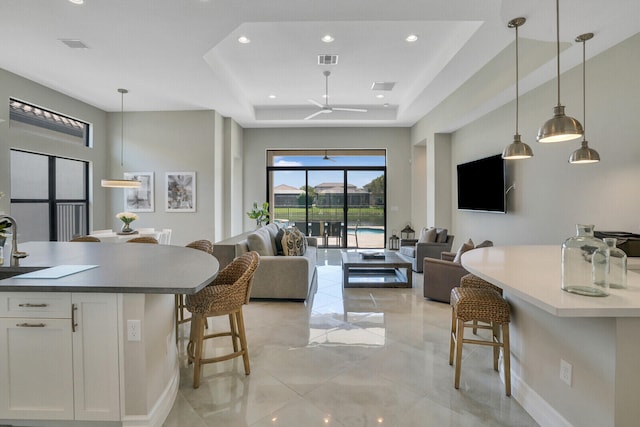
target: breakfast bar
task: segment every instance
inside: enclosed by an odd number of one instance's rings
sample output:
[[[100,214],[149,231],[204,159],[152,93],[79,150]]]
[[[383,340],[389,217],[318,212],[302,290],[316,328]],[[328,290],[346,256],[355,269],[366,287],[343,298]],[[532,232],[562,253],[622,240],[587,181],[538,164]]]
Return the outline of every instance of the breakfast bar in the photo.
[[[0,339],[3,345],[0,349],[0,425],[33,426],[161,426],[172,406],[178,390],[179,374],[174,322],[174,294],[193,294],[207,285],[218,274],[219,264],[215,258],[204,252],[183,247],[165,245],[67,242],[30,242],[20,245],[20,250],[29,253],[28,257],[20,260],[20,267],[0,266]]]
[[[640,394],[640,370],[637,365],[640,354],[640,273],[628,269],[628,289],[610,289],[610,295],[605,297],[588,297],[561,291],[561,247],[557,246],[517,246],[484,248],[466,252],[462,258],[462,264],[468,271],[501,288],[512,309],[511,356],[513,395],[541,426],[633,426],[640,417],[640,406],[637,399]],[[563,379],[560,374],[561,362],[565,369]]]

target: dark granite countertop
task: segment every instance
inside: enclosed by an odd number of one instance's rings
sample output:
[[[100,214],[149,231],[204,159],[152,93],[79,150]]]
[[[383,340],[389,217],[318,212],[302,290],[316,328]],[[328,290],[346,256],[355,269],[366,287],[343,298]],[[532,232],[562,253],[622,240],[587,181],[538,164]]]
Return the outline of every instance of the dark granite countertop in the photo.
[[[29,256],[20,260],[20,267],[30,270],[36,267],[52,267],[62,265],[99,265],[97,267],[56,279],[29,279],[12,277],[0,281],[0,291],[39,292],[82,292],[192,294],[203,288],[217,276],[219,265],[217,259],[211,255],[199,250],[176,246],[147,244],[63,242],[28,242],[19,245],[19,250],[27,252]],[[15,268],[9,266],[9,253],[5,258],[4,266],[0,267],[0,278],[3,272],[9,272]]]

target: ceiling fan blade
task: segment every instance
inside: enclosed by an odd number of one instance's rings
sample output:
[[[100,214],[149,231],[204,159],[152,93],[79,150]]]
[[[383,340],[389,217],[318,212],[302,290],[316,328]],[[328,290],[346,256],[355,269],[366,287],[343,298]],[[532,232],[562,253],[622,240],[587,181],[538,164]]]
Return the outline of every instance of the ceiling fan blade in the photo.
[[[331,111],[331,110],[322,109],[324,110],[320,110],[304,118],[304,120],[308,120],[313,118],[321,114],[328,113],[332,112]]]
[[[308,99],[308,103],[309,102],[321,108],[325,107],[324,106],[324,105],[312,99]]]
[[[367,109],[353,108],[348,108],[332,107],[333,110],[338,111],[360,112],[365,112],[369,111]]]

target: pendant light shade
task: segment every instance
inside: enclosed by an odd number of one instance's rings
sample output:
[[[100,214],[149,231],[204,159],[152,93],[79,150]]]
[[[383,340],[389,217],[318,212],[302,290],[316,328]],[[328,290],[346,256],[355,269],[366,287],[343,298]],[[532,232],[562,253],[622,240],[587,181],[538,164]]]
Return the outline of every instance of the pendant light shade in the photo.
[[[569,159],[569,163],[574,164],[583,164],[596,163],[600,161],[600,157],[597,151],[589,148],[584,131],[581,147],[572,153]],[[586,129],[586,41],[594,37],[593,33],[586,33],[577,37],[575,41],[583,43],[583,119],[583,123],[585,123],[585,131]]]
[[[526,22],[526,18],[521,17],[511,20],[508,24],[508,28],[515,28],[516,34],[515,42],[516,50],[516,128],[513,142],[504,149],[502,155],[502,159],[524,159],[533,157],[533,152],[530,146],[521,141],[521,136],[518,129],[519,105],[519,100],[518,55],[518,28]]]
[[[556,24],[557,38],[556,42],[557,50],[557,92],[558,102],[554,109],[554,116],[550,119],[538,130],[537,141],[541,143],[552,143],[572,140],[578,138],[583,135],[583,129],[581,124],[574,118],[565,115],[565,108],[560,101],[560,50],[559,27],[559,0],[556,0]]]
[[[141,187],[141,182],[136,180],[118,179],[101,179],[101,186],[105,188],[137,188]],[[124,94],[128,93],[128,89],[118,89],[118,91],[121,95],[121,159],[120,166],[123,166],[124,160]]]

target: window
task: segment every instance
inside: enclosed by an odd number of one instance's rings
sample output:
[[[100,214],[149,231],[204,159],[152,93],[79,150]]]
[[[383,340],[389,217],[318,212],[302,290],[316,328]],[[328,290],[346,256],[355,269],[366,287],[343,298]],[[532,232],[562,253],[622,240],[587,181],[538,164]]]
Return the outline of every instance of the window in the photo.
[[[88,234],[88,162],[16,150],[11,150],[11,213],[19,225],[19,241],[67,241],[76,235]]]
[[[38,107],[16,99],[11,98],[9,103],[10,105],[10,119],[12,127],[18,127],[28,131],[52,138],[83,145],[89,146],[90,125],[86,123],[61,114]]]

